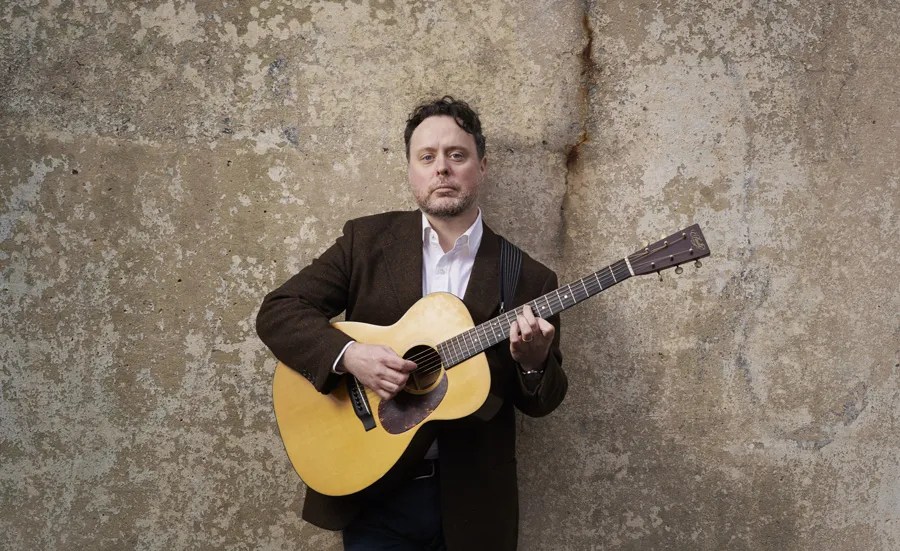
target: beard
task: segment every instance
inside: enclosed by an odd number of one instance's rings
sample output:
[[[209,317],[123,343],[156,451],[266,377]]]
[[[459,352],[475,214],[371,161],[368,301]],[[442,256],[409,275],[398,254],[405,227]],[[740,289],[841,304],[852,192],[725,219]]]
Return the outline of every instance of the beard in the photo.
[[[467,211],[475,204],[476,198],[476,194],[471,192],[458,191],[456,196],[436,196],[431,191],[423,196],[418,195],[414,196],[420,209],[426,214],[439,218],[453,218]]]

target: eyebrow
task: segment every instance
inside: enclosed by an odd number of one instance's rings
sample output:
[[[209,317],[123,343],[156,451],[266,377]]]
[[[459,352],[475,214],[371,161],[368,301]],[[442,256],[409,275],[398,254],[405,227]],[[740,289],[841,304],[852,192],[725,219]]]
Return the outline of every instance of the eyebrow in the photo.
[[[445,149],[459,149],[467,151],[471,151],[472,149],[465,145],[461,144],[452,144],[442,148]],[[442,149],[439,147],[427,145],[414,149],[414,151],[434,151],[440,149]]]

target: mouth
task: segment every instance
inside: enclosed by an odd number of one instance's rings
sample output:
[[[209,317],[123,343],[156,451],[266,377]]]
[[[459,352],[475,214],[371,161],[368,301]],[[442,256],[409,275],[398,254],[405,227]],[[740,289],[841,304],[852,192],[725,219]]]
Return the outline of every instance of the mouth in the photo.
[[[458,190],[456,187],[449,184],[440,184],[431,190],[432,193],[436,193],[457,192]]]

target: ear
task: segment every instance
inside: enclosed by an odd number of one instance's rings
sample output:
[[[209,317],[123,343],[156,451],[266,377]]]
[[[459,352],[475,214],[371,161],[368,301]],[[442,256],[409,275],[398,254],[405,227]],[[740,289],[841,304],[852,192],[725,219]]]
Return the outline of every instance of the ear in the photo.
[[[485,156],[485,157],[481,158],[479,162],[479,169],[481,173],[482,180],[485,178],[487,170],[487,157]]]

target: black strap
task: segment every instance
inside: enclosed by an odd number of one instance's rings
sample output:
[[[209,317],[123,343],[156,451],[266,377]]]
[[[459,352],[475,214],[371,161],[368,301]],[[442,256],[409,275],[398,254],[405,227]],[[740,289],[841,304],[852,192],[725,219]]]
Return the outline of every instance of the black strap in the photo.
[[[500,294],[501,298],[500,307],[500,313],[505,312],[508,307],[512,307],[518,281],[521,269],[522,259],[522,251],[503,237],[500,236],[501,249],[500,254],[501,273],[500,282]]]

